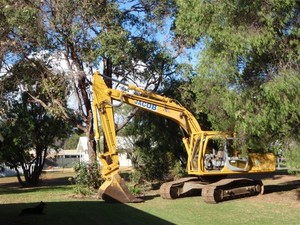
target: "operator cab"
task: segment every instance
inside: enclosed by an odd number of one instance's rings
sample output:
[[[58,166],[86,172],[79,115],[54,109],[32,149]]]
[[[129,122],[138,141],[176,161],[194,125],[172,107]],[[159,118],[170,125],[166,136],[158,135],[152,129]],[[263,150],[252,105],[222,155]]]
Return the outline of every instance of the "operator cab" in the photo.
[[[249,162],[248,158],[242,157],[240,156],[240,152],[236,150],[236,145],[237,139],[235,138],[227,138],[225,139],[209,139],[207,143],[206,152],[204,157],[204,161],[205,169],[208,171],[220,171],[224,169],[224,166],[227,170],[234,171],[247,171],[249,170],[248,163]]]

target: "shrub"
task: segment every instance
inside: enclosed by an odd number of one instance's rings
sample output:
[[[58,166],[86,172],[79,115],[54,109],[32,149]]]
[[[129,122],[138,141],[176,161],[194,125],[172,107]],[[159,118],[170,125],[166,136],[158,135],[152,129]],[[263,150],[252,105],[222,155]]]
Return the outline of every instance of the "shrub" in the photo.
[[[284,151],[284,155],[286,159],[287,169],[288,167],[289,172],[294,173],[300,174],[300,147],[297,142],[297,144],[293,144],[290,148]]]
[[[74,176],[75,188],[74,186],[75,193],[80,194],[85,196],[87,195],[91,195],[94,191],[95,190],[99,188],[102,182],[101,175],[100,177],[99,169],[97,164],[78,163],[74,165],[74,169],[76,173],[75,178]]]
[[[184,169],[178,160],[177,162],[175,162],[173,167],[171,171],[171,175],[175,180],[180,178],[183,177],[187,176],[187,173],[185,167]]]

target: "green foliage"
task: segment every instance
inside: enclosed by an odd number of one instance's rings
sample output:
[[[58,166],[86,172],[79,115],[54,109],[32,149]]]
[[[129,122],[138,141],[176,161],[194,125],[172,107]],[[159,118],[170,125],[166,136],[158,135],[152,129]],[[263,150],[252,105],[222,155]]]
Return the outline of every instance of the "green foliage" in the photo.
[[[36,103],[45,109],[53,116],[63,118],[69,111],[67,104],[67,100],[69,96],[69,81],[64,78],[61,74],[57,74],[49,69],[49,66],[43,60],[33,59],[26,59],[20,60],[10,70],[11,74],[3,77],[0,81],[0,90],[5,101],[0,103],[4,110],[8,110],[9,105],[7,102],[13,103],[15,100],[20,98],[20,92],[25,99],[21,101],[35,102]],[[3,115],[5,118],[5,113]]]
[[[172,169],[171,170],[171,176],[174,177],[174,180],[187,176],[187,172],[185,168],[183,168],[179,161],[175,161]]]
[[[292,142],[288,148],[284,150],[284,158],[285,156],[287,166],[289,171],[292,173],[300,174],[300,149],[299,142]]]
[[[74,167],[75,172],[76,174],[74,178],[75,185],[74,189],[75,193],[86,196],[87,195],[91,195],[95,190],[99,188],[102,182],[101,176],[100,175],[99,168],[97,164],[90,164],[84,163],[80,162],[82,163],[77,163]]]
[[[45,30],[41,27],[39,9],[35,8],[23,1],[0,0],[0,20],[1,28],[3,28],[3,33],[1,33],[1,38],[3,38],[1,41],[1,48],[2,54],[0,58],[2,62],[4,53],[16,53],[22,49],[24,52],[29,53],[32,49],[37,47],[44,42],[44,38]],[[10,34],[10,38],[7,38],[8,34]],[[16,59],[12,59],[13,62]]]
[[[181,166],[186,168],[187,154],[184,148],[182,140],[182,132],[177,123],[152,113],[140,110],[126,129],[126,134],[131,135],[135,137],[134,149],[134,155],[136,158],[134,165],[135,169],[141,174],[142,179],[148,180],[152,181],[156,179],[161,180],[168,176],[176,161],[179,161]],[[173,81],[168,85],[165,86],[164,93],[167,96],[172,96],[176,99],[184,98],[187,99],[186,103],[189,102],[191,97],[186,92],[185,97],[181,96],[181,92],[179,88],[180,82]]]
[[[294,1],[275,1],[271,0],[267,1],[237,1],[227,0],[222,2],[216,1],[177,1],[178,5],[178,11],[176,19],[176,27],[175,32],[187,40],[187,45],[194,45],[200,40],[204,45],[204,49],[201,55],[199,67],[199,74],[215,77],[223,76],[234,85],[249,86],[254,86],[268,80],[276,75],[278,70],[289,68],[298,68],[299,62],[299,51],[300,47],[299,38],[299,4]]]
[[[10,65],[17,63],[21,59],[43,58],[48,63],[47,68],[53,73],[59,73],[63,69],[62,76],[54,77],[43,84],[46,91],[53,96],[52,100],[58,104],[43,105],[55,114],[75,123],[83,130],[87,132],[86,125],[90,123],[91,117],[91,106],[88,91],[91,83],[90,78],[91,72],[99,68],[100,63],[104,64],[104,70],[122,77],[121,79],[128,79],[139,82],[145,81],[158,87],[161,83],[164,76],[171,76],[175,72],[174,60],[165,46],[161,46],[156,40],[155,32],[157,32],[155,23],[146,23],[150,21],[161,21],[169,15],[174,7],[174,1],[159,1],[155,0],[150,2],[136,1],[132,4],[121,1],[97,1],[93,0],[81,1],[77,0],[45,1],[1,0],[0,5],[0,23],[5,28],[1,35],[1,42],[0,67],[5,60]],[[73,112],[61,110],[65,105],[61,103],[60,95],[56,96],[58,87],[63,88],[68,87],[67,92],[71,89],[77,99],[80,112],[74,116]],[[67,69],[57,67],[57,60],[66,62]],[[88,73],[84,68],[91,68]],[[35,96],[38,100],[44,101]],[[86,135],[92,136],[92,133]]]
[[[175,1],[171,0],[150,0],[146,1],[142,0],[143,1],[136,1],[139,2],[139,6],[137,3],[136,8],[140,7],[144,8],[146,13],[145,18],[146,21],[151,23],[155,23],[159,25],[161,27],[165,25],[167,19],[173,15],[175,10],[176,10],[176,6]]]
[[[204,49],[201,55],[199,70],[200,75],[224,76],[229,80],[240,85],[256,85],[275,75],[277,69],[288,68],[299,65],[299,22],[298,18],[299,14],[299,4],[294,1],[237,1],[227,0],[222,2],[216,1],[178,1],[178,11],[176,19],[176,33],[186,39],[188,45],[195,45],[200,39],[204,45]]]
[[[14,168],[21,166],[24,173],[25,181],[22,181],[19,176],[19,181],[21,185],[38,185],[39,177],[42,171],[47,153],[50,148],[59,148],[59,141],[67,136],[69,127],[67,123],[55,118],[49,114],[42,108],[38,105],[25,103],[27,101],[20,103],[15,103],[9,113],[8,115],[10,117],[1,124],[1,129],[5,138],[5,139],[0,148],[0,155],[5,164]]]
[[[136,158],[134,166],[136,170],[142,174],[142,179],[150,180],[151,181],[157,179],[161,180],[168,174],[171,163],[170,158],[167,153],[168,152],[173,151],[178,154],[183,154],[181,141],[176,134],[179,130],[174,123],[158,116],[144,112],[135,117],[134,124],[131,124],[132,128],[130,135],[136,135],[135,144],[134,142],[135,148],[134,154]],[[162,129],[166,132],[161,132]]]
[[[63,147],[65,149],[76,149],[80,136],[79,134],[75,133],[73,133],[69,138],[65,140]]]
[[[237,94],[233,91],[228,90],[228,83],[222,79],[215,77],[198,76],[193,79],[192,87],[194,92],[196,96],[195,100],[196,106],[196,110],[207,115],[207,120],[211,123],[210,127],[206,126],[207,129],[222,130],[234,130],[235,126],[235,118],[234,114],[238,103],[238,98]]]
[[[134,170],[134,172],[133,170],[131,174],[130,172],[130,177],[129,175],[130,180],[133,184],[137,184],[141,183],[142,179],[144,179],[143,176],[142,171],[138,170]]]
[[[138,186],[134,185],[133,186],[129,186],[129,190],[133,195],[137,195],[141,194],[142,191],[141,190]]]
[[[193,80],[192,89],[196,95],[197,109],[206,113],[212,129],[227,130],[233,130],[237,131],[245,148],[249,147],[263,151],[272,150],[273,143],[277,141],[284,142],[285,137],[299,139],[299,78],[299,52],[300,46],[299,37],[299,21],[300,5],[294,1],[234,1],[230,0],[222,1],[179,1],[175,24],[175,31],[178,36],[186,41],[186,46],[193,46],[200,42],[203,47],[197,70],[198,74]]]
[[[254,90],[247,92],[247,96],[241,98],[245,105],[238,110],[237,111],[237,119],[238,121],[237,128],[240,132],[250,136],[251,143],[252,141],[252,146],[259,144],[266,149],[271,146],[271,144],[277,140],[283,142],[287,139],[292,139],[296,140],[299,139],[299,122],[300,115],[299,111],[300,97],[299,99],[300,93],[299,89],[300,81],[299,75],[294,73],[291,71],[289,74],[276,77],[275,79],[268,82],[261,86],[258,90]]]
[[[244,148],[272,150],[272,144],[276,141],[280,141],[284,142],[286,138],[290,138],[299,139],[299,127],[298,123],[300,116],[299,112],[300,94],[299,89],[300,81],[298,73],[291,71],[283,73],[271,80],[257,87],[246,89],[241,92],[229,88],[229,84],[220,80],[199,76],[194,79],[194,91],[197,97],[196,101],[205,114],[206,112],[209,120],[212,124],[212,129],[223,130],[236,130],[243,142]]]
[[[162,180],[164,176],[168,175],[169,164],[168,160],[165,156],[166,154],[154,148],[150,148],[149,143],[138,143],[138,145],[141,145],[141,148],[137,148],[135,151],[135,154],[137,157],[135,168],[141,172],[142,176],[145,180],[149,180],[152,181],[157,179]]]
[[[236,1],[228,0],[220,2],[216,1],[178,1],[178,11],[176,19],[176,32],[180,35],[185,36],[189,44],[195,44],[199,39],[206,40],[207,45],[206,49],[212,49],[211,53],[218,51],[221,55],[213,55],[220,59],[225,56],[231,57],[244,56],[246,60],[252,60],[246,56],[250,53],[258,56],[275,49],[282,51],[276,52],[281,54],[284,46],[289,49],[283,50],[293,52],[292,47],[292,43],[285,43],[289,36],[294,40],[298,39],[293,35],[298,35],[299,22],[297,19],[299,11],[299,5],[294,1],[277,1],[271,0],[262,2],[258,0],[252,1]]]
[[[15,169],[20,165],[23,170],[25,181],[23,181],[18,173],[18,178],[21,185],[37,185],[39,181],[39,177],[42,171],[49,148],[57,149],[60,145],[62,139],[66,138],[70,130],[70,125],[66,122],[53,111],[45,109],[50,105],[55,103],[51,100],[61,97],[56,110],[60,111],[62,109],[59,107],[67,103],[63,102],[66,92],[63,85],[58,88],[53,87],[50,92],[46,90],[44,83],[53,79],[59,79],[59,77],[53,78],[42,62],[28,59],[29,60],[22,60],[11,69],[11,74],[1,79],[1,88],[2,96],[6,101],[1,103],[6,112],[2,114],[1,127],[5,140],[1,146],[0,154],[3,161],[8,165]],[[35,99],[38,95],[38,101]]]

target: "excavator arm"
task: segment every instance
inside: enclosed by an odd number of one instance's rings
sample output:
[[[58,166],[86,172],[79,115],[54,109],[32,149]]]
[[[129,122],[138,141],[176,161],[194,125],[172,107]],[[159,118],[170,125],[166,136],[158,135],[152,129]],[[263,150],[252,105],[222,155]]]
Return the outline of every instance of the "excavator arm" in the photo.
[[[123,104],[127,104],[172,120],[176,122],[184,131],[183,142],[188,155],[187,170],[189,174],[199,176],[217,176],[226,174],[245,173],[250,173],[254,171],[264,172],[273,171],[273,165],[268,162],[273,160],[271,156],[264,155],[265,162],[255,166],[254,161],[260,159],[258,155],[253,155],[252,160],[238,158],[235,150],[231,150],[232,158],[229,157],[229,150],[225,149],[228,144],[224,143],[224,149],[217,152],[212,148],[214,141],[220,142],[220,141],[234,140],[235,136],[233,132],[210,131],[203,131],[196,119],[188,110],[174,100],[139,88],[133,85],[128,85],[129,92],[108,88],[100,74],[96,72],[93,77],[93,109],[95,133],[95,139],[99,144],[100,138],[100,126],[102,128],[107,145],[105,150],[98,154],[102,167],[101,174],[105,181],[100,188],[100,196],[104,199],[113,199],[122,202],[135,202],[139,200],[130,194],[127,188],[119,175],[119,161],[116,147],[116,136],[112,101],[115,100]]]

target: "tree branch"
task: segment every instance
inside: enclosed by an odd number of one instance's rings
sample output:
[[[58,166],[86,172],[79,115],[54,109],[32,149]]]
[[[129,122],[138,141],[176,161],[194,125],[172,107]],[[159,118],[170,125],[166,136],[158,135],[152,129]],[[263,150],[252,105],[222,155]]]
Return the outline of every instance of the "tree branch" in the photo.
[[[135,116],[139,109],[137,108],[135,108],[130,112],[129,113],[122,123],[118,124],[116,127],[116,132],[120,131],[123,127],[127,125],[131,119]]]

